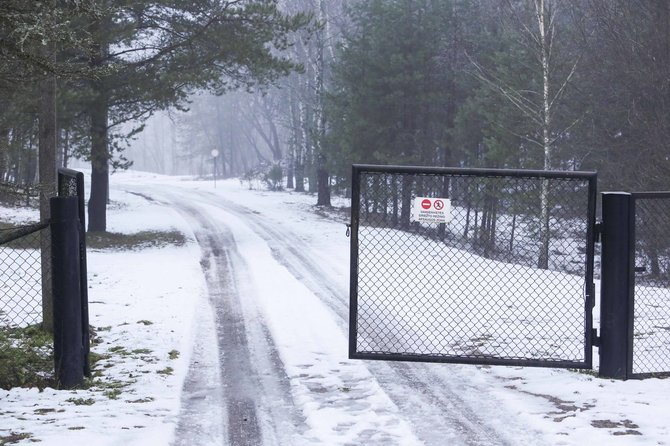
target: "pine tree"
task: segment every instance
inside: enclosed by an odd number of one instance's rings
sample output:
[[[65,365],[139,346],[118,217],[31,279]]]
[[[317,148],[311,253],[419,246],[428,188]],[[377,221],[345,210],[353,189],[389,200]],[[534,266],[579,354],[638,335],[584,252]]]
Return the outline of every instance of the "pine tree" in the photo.
[[[89,152],[82,150],[91,162],[92,172],[91,194],[89,202],[89,231],[104,231],[106,227],[106,205],[108,198],[109,168],[126,168],[129,163],[119,154],[125,134],[119,129],[122,124],[130,122],[139,123],[131,133],[141,130],[142,121],[158,110],[185,105],[189,93],[201,88],[221,93],[236,87],[251,88],[254,84],[271,82],[295,68],[295,64],[278,53],[288,47],[288,34],[308,24],[310,18],[303,14],[289,16],[280,12],[276,1],[258,0],[234,1],[208,0],[163,2],[146,0],[129,3],[121,0],[100,1],[102,13],[86,26],[93,40],[92,54],[88,62],[91,68],[108,68],[107,74],[89,82],[73,86],[79,92],[76,99],[80,107],[87,111]]]

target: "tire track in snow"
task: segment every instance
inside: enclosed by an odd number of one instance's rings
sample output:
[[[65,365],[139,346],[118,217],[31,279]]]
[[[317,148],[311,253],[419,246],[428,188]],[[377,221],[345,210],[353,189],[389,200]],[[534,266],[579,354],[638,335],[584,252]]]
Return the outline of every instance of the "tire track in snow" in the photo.
[[[513,443],[488,425],[475,408],[471,407],[459,394],[469,384],[459,380],[454,376],[452,380],[446,380],[442,374],[434,373],[430,368],[435,368],[433,364],[386,362],[371,362],[366,364],[384,390],[410,422],[419,438],[427,445],[461,444],[466,445],[507,445]],[[310,248],[297,237],[286,230],[264,220],[262,216],[247,208],[206,192],[212,199],[208,203],[220,207],[249,222],[254,229],[270,246],[274,257],[329,307],[339,318],[338,323],[346,333],[349,321],[348,290],[314,259],[310,257]]]
[[[181,405],[173,446],[187,446],[224,444],[224,398],[215,332],[215,324],[212,310],[209,300],[203,296],[203,301],[196,310],[194,337],[198,342],[194,345],[188,371],[183,386]],[[209,416],[203,417],[204,412]]]
[[[223,393],[222,399],[225,403],[225,419],[220,421],[226,433],[224,444],[245,446],[296,444],[295,439],[304,429],[304,422],[297,413],[291,398],[289,382],[280,359],[265,326],[258,317],[245,317],[240,298],[240,284],[244,283],[243,262],[236,250],[235,242],[229,230],[215,223],[196,207],[177,204],[179,210],[192,224],[196,238],[202,250],[201,264],[206,277],[210,303],[214,311]],[[188,419],[182,425],[195,418],[195,412],[205,418],[209,416],[206,405],[198,399],[204,386],[198,363],[193,363],[184,390],[184,408],[182,412]],[[191,436],[193,429],[178,429],[178,444],[195,444]],[[210,437],[202,437],[202,444],[211,444]]]

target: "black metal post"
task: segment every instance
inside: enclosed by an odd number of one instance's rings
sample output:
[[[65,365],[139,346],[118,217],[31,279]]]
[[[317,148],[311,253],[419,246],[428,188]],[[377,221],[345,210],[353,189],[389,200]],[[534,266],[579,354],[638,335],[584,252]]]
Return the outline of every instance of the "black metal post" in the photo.
[[[358,314],[358,231],[360,215],[360,170],[354,165],[352,169],[351,221],[350,230],[350,235],[351,239],[350,246],[350,304],[349,327],[349,358],[352,359],[357,355],[358,319],[357,312]]]
[[[607,192],[602,194],[602,214],[603,222],[602,245],[600,321],[600,360],[599,375],[606,378],[627,379],[632,375],[634,265],[634,201],[630,193]]]
[[[86,242],[86,215],[85,202],[84,177],[82,173],[74,170],[63,168],[58,169],[58,182],[59,196],[76,196],[78,199],[80,262],[80,281],[82,326],[82,331],[84,350],[84,373],[86,377],[91,377],[90,362],[90,342],[89,323],[88,300],[87,265]]]
[[[56,377],[59,388],[71,388],[82,384],[84,375],[84,344],[82,334],[82,314],[80,276],[80,236],[78,210],[78,197],[53,197],[50,202],[51,211],[52,271],[54,307],[54,356]]]

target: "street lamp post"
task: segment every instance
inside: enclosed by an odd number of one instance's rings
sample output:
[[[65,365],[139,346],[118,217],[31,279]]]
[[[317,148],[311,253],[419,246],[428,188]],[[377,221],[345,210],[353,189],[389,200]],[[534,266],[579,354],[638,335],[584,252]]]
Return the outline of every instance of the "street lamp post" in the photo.
[[[219,154],[219,152],[216,148],[211,151],[211,155],[213,158],[213,168],[214,184],[215,189],[216,187],[216,183],[217,163],[217,158]]]

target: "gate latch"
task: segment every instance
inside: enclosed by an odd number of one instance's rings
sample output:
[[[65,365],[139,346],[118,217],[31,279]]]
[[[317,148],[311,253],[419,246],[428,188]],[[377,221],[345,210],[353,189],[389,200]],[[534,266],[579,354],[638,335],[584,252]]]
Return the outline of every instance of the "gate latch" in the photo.
[[[600,338],[597,334],[597,329],[593,328],[591,331],[591,333],[592,345],[596,347],[600,347]]]
[[[601,238],[603,231],[603,222],[599,221],[601,222],[596,222],[594,226],[594,241],[595,243],[599,243],[601,242]]]

